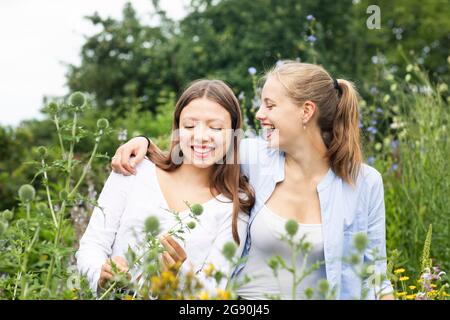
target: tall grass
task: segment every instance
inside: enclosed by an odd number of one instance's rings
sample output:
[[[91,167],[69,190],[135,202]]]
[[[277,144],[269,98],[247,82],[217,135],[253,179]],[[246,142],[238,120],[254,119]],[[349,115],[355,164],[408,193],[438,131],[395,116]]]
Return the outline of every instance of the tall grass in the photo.
[[[445,270],[449,270],[450,264],[450,235],[449,231],[450,217],[450,168],[449,164],[450,156],[450,146],[448,138],[449,114],[449,107],[448,102],[442,98],[448,92],[445,84],[432,85],[424,73],[417,71],[414,75],[415,85],[405,82],[403,87],[393,93],[393,100],[399,107],[399,113],[394,119],[394,127],[399,128],[398,135],[398,148],[391,159],[396,168],[385,174],[385,191],[388,250],[399,249],[405,265],[416,272],[420,271],[420,260],[428,226],[433,224],[433,236],[430,256],[434,265],[438,265]]]

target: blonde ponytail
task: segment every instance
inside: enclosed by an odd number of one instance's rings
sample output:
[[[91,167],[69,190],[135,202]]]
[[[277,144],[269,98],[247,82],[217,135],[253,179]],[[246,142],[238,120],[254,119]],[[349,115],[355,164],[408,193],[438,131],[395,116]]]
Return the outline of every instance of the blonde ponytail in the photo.
[[[362,160],[362,154],[360,146],[360,138],[358,122],[359,118],[358,101],[358,94],[351,82],[338,78],[337,83],[342,93],[339,99],[332,125],[331,141],[329,145],[327,154],[330,161],[330,165],[334,172],[346,181],[351,183],[355,181],[357,177]]]

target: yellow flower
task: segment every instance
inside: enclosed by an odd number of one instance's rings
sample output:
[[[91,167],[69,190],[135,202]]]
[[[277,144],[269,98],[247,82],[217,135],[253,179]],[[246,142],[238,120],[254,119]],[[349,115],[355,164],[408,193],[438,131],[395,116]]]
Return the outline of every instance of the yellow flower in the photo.
[[[416,289],[416,286],[411,285],[410,287],[409,285],[409,289],[412,290]]]
[[[401,281],[405,281],[409,280],[409,277],[405,276],[402,277],[401,276],[399,280]]]
[[[163,273],[162,271],[161,277],[163,282],[172,283],[176,281],[176,279],[173,273],[169,271],[164,271]]]
[[[217,299],[222,300],[230,300],[231,297],[230,292],[227,291],[222,289],[216,289],[217,295]]]
[[[204,268],[203,272],[204,270],[205,275],[209,277],[210,276],[211,276],[215,269],[213,264],[211,263],[210,263]]]
[[[435,284],[430,284],[430,287],[435,288],[438,286]]]
[[[411,300],[415,299],[416,295],[414,294],[409,294],[411,295],[406,295],[406,298],[407,300]]]
[[[404,292],[397,292],[397,296],[399,297],[404,296],[408,293]]]
[[[151,290],[156,292],[160,290],[161,284],[161,279],[159,277],[155,276],[154,275],[151,279]]]
[[[402,273],[406,271],[405,270],[404,268],[401,268],[397,269],[393,272],[396,274]]]
[[[201,300],[209,300],[209,295],[207,291],[203,291],[199,294],[198,298]]]
[[[136,300],[130,295],[125,295],[122,300]]]

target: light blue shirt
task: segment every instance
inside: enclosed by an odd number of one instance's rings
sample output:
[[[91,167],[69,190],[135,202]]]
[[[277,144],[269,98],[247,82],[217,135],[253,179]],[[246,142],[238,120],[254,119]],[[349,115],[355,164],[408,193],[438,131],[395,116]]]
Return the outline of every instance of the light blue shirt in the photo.
[[[317,187],[320,204],[322,221],[326,276],[331,288],[336,289],[336,299],[361,299],[361,287],[370,288],[365,299],[376,299],[380,292],[384,294],[394,291],[388,279],[381,279],[380,275],[386,275],[385,209],[384,204],[384,192],[382,178],[377,170],[363,163],[360,170],[356,183],[352,186],[345,182],[330,169]],[[240,146],[240,157],[242,174],[246,175],[255,191],[255,204],[251,211],[248,225],[246,243],[241,257],[246,257],[251,251],[251,236],[250,229],[255,216],[261,209],[273,192],[277,183],[284,180],[284,172],[285,157],[282,151],[270,148],[265,140],[260,138],[242,139]],[[353,270],[351,266],[341,259],[355,252],[353,246],[353,236],[360,232],[367,235],[368,241],[367,250],[360,256],[360,260],[374,265],[371,269],[372,275],[362,284],[360,278]],[[234,271],[233,276],[237,276],[242,270],[245,265],[241,264]],[[374,261],[374,248],[377,253]]]

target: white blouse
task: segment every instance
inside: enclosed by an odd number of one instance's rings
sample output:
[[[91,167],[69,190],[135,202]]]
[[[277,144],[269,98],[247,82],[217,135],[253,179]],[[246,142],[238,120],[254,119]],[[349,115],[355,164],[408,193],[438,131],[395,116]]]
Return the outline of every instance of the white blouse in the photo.
[[[88,226],[80,242],[80,247],[76,254],[78,271],[82,274],[86,275],[92,290],[96,295],[102,264],[109,258],[115,256],[125,256],[129,246],[137,252],[141,250],[139,246],[144,237],[143,229],[146,218],[153,215],[159,219],[161,234],[165,233],[174,228],[177,222],[173,213],[167,211],[168,207],[156,176],[156,166],[147,158],[136,166],[136,175],[126,176],[112,172],[106,182],[98,200],[98,207],[94,209]],[[176,239],[185,250],[187,258],[182,267],[180,273],[193,269],[204,283],[206,289],[211,291],[216,287],[224,288],[227,282],[223,281],[217,286],[212,280],[206,280],[201,270],[205,266],[210,263],[226,274],[232,273],[231,267],[221,252],[225,243],[233,241],[232,232],[232,202],[222,194],[202,204],[205,211],[200,215],[195,228],[183,234],[184,241]],[[235,256],[240,257],[245,242],[248,219],[248,215],[240,212],[238,222],[238,233],[241,241]],[[189,208],[179,213],[179,217],[184,218],[189,216]],[[133,279],[138,276],[131,271]],[[191,218],[182,220],[187,223]]]

